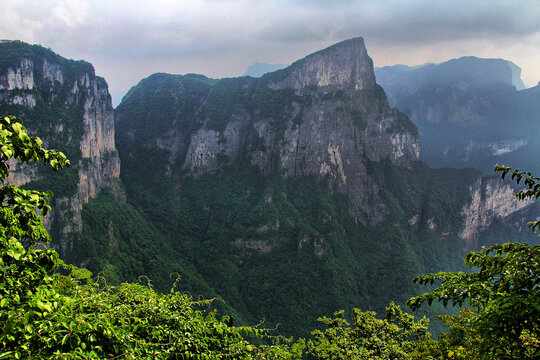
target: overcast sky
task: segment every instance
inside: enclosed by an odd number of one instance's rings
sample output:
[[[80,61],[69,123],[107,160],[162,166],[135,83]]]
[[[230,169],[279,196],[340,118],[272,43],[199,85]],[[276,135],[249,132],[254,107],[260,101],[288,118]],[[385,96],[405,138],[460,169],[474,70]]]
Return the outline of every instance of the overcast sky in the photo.
[[[68,58],[87,60],[93,64],[98,75],[106,78],[116,105],[127,90],[143,78],[155,72],[165,72],[178,74],[197,73],[216,78],[239,76],[254,62],[290,63],[312,52],[348,38],[362,36],[375,66],[400,64],[415,65],[446,60],[467,55],[511,60],[523,69],[522,78],[527,86],[536,85],[540,79],[540,1],[513,1],[491,0],[410,1],[278,0],[0,0],[0,38],[21,40],[42,45]]]

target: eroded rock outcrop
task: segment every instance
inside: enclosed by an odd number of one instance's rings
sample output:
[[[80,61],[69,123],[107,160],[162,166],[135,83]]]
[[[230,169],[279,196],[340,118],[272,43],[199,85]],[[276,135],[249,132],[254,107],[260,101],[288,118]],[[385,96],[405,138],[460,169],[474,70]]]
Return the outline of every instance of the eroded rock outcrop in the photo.
[[[504,183],[499,179],[489,178],[480,178],[470,187],[471,197],[470,202],[463,207],[462,214],[465,220],[464,227],[459,236],[467,242],[467,249],[471,249],[475,248],[476,242],[480,233],[485,230],[497,219],[505,220],[514,215],[527,208],[532,204],[532,200],[519,201],[514,195],[515,191],[510,184]],[[523,226],[526,222],[525,218],[517,224]]]
[[[2,51],[11,51],[14,55],[19,51],[24,54],[11,63],[0,64],[0,113],[21,116],[30,134],[40,136],[47,148],[54,148],[66,153],[72,164],[71,168],[58,173],[52,181],[40,165],[15,169],[8,181],[17,185],[33,182],[38,185],[44,181],[55,194],[52,203],[53,207],[50,215],[44,219],[49,231],[55,226],[60,241],[56,244],[63,251],[69,250],[71,245],[70,238],[82,230],[81,208],[84,203],[97,196],[101,188],[117,186],[120,169],[119,159],[115,146],[113,109],[105,80],[96,76],[92,66],[85,62],[65,59],[41,47],[14,41],[1,43]]]
[[[169,168],[181,160],[181,168],[196,176],[218,171],[224,166],[244,159],[257,166],[267,175],[283,169],[286,176],[314,175],[329,182],[334,188],[350,196],[361,210],[369,214],[371,221],[382,217],[382,208],[367,201],[369,194],[376,193],[376,183],[367,172],[367,162],[388,159],[394,164],[407,167],[419,158],[419,143],[417,130],[405,115],[389,106],[383,90],[375,81],[373,64],[360,37],[340,43],[310,55],[286,68],[256,79],[251,78],[223,79],[217,82],[201,77],[156,74],[144,80],[128,94],[116,113],[116,122],[125,141],[119,140],[133,159],[143,149],[131,147],[129,134],[134,134],[135,142],[150,148],[158,147],[169,152]],[[158,122],[164,126],[154,130],[156,137],[137,137],[136,129],[144,126],[146,134],[158,121],[147,121],[156,114],[138,114],[129,112],[135,103],[147,102],[149,98],[162,91],[161,87],[174,82],[179,89],[195,89],[201,92],[199,97],[186,92],[183,98],[170,98],[169,102],[178,104],[168,121]],[[179,146],[171,146],[172,138],[167,134],[173,134]],[[172,149],[167,149],[159,144],[166,144]],[[190,109],[185,108],[185,104],[190,104]]]

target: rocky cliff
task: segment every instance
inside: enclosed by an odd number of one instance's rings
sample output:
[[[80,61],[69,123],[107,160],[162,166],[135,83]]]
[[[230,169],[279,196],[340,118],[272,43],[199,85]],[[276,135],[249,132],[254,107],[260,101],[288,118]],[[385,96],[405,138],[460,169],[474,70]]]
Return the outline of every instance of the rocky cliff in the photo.
[[[244,159],[255,165],[268,175],[283,170],[286,176],[298,176],[313,175],[326,180],[339,191],[349,195],[374,220],[382,216],[377,206],[370,206],[367,201],[369,194],[376,193],[376,181],[367,174],[366,161],[378,161],[387,158],[397,165],[406,167],[419,158],[419,141],[416,129],[404,114],[389,107],[383,90],[375,82],[372,62],[361,39],[356,37],[310,55],[286,68],[266,75],[259,79],[243,78],[220,80],[190,103],[196,104],[190,114],[176,113],[165,128],[154,131],[158,136],[154,139],[137,138],[135,129],[147,114],[136,114],[130,111],[145,91],[157,91],[161,83],[169,81],[164,74],[158,74],[142,81],[139,88],[132,89],[118,109],[115,117],[120,134],[134,134],[135,142],[154,142],[161,150],[170,152],[169,163],[181,161],[181,167],[196,176],[217,171],[223,166]],[[197,79],[176,77],[177,81],[193,83]],[[189,126],[177,127],[181,121],[190,122]],[[129,141],[120,137],[119,143],[121,147]],[[199,78],[200,86],[210,80]],[[159,122],[145,124],[150,128]]]
[[[63,151],[71,161],[72,166],[69,170],[53,175],[38,165],[23,171],[16,169],[9,179],[11,183],[22,185],[32,182],[32,186],[51,188],[56,195],[52,201],[52,214],[45,219],[47,227],[56,234],[56,244],[63,251],[69,251],[72,237],[77,235],[82,229],[81,208],[88,200],[97,196],[100,188],[117,186],[120,169],[119,159],[115,146],[113,109],[105,80],[96,76],[93,67],[85,62],[65,59],[44,48],[15,41],[0,43],[0,52],[4,55],[0,64],[0,112],[20,116],[31,134],[38,135],[43,139],[45,146]]]
[[[512,195],[517,191],[510,184],[504,183],[499,179],[495,178],[484,178],[479,179],[470,186],[471,200],[463,206],[461,213],[464,218],[464,226],[462,231],[459,236],[466,241],[466,250],[472,250],[477,248],[479,239],[482,232],[489,228],[496,221],[504,221],[512,223],[516,232],[523,232],[526,228],[526,222],[531,220],[535,217],[527,210],[531,210],[532,200],[520,201]]]

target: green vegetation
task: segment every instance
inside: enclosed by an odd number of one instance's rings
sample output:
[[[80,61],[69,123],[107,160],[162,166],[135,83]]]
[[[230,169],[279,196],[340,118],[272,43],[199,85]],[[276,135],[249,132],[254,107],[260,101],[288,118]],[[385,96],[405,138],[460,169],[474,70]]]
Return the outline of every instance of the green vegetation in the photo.
[[[197,114],[197,117],[201,122],[206,123],[206,127],[219,132],[223,132],[228,123],[234,120],[235,117],[242,116],[241,110],[246,108],[247,102],[253,90],[254,79],[246,78],[228,78],[219,80],[212,88]]]
[[[540,285],[540,246],[512,243],[497,245],[466,255],[466,264],[480,271],[469,273],[437,273],[418,277],[415,281],[424,284],[439,280],[443,282],[430,292],[410,299],[408,303],[414,309],[434,300],[465,306],[459,315],[442,317],[449,329],[437,342],[429,335],[427,318],[417,321],[392,302],[385,310],[385,319],[378,319],[375,312],[354,309],[351,324],[344,316],[344,311],[335,312],[333,317],[321,317],[318,322],[325,328],[312,331],[312,338],[295,340],[268,335],[268,330],[235,326],[231,314],[218,321],[216,310],[211,310],[215,300],[197,300],[177,290],[177,278],[168,294],[156,292],[147,280],[147,285],[127,283],[111,287],[103,277],[93,278],[88,270],[65,264],[55,251],[46,247],[50,238],[43,226],[41,214],[47,214],[52,194],[4,185],[9,172],[8,160],[17,158],[21,163],[42,162],[56,170],[70,165],[63,153],[43,149],[40,138],[28,136],[21,119],[9,116],[0,119],[0,200],[0,327],[0,358],[100,359],[105,358],[150,359],[380,359],[536,359],[540,354]],[[297,252],[314,252],[315,257],[296,257],[301,272],[305,258],[320,262],[319,267],[329,267],[318,254],[334,252],[342,259],[347,259],[330,237],[319,243],[328,231],[335,235],[341,231],[331,218],[347,217],[334,206],[347,200],[325,194],[316,180],[293,179],[303,190],[295,193],[298,199],[288,199],[287,186],[299,187],[275,177],[245,196],[257,198],[257,192],[264,194],[264,203],[257,202],[252,211],[256,219],[244,219],[243,226],[281,219],[278,214],[288,214],[291,223],[301,222],[300,211],[316,218],[319,222],[302,223]],[[87,239],[109,238],[109,249],[103,243],[89,244],[102,253],[119,246],[116,237],[133,239],[130,246],[151,247],[153,242],[144,240],[158,231],[137,234],[138,229],[125,218],[132,217],[144,223],[144,219],[126,204],[115,204],[111,194],[104,193],[84,210],[93,221],[105,214],[118,213],[118,219],[110,218],[108,228],[89,225],[87,231],[107,231],[107,235],[97,234],[85,235]],[[203,204],[203,217],[211,216],[205,226],[225,220],[211,215],[220,204],[209,200],[227,187],[232,194],[242,188],[231,181],[221,188],[207,177],[186,185],[192,195]],[[278,289],[290,286],[301,289],[290,272],[291,264],[287,264],[288,273],[279,273],[281,283],[272,283],[271,278],[253,286],[266,298],[283,301]],[[540,196],[539,179],[516,170],[511,174],[519,181],[523,178],[528,188],[516,194],[521,200]],[[318,290],[309,288],[300,293],[299,307],[310,306],[308,297]],[[291,253],[290,245],[265,237],[278,252],[282,247]],[[232,281],[240,275],[229,263],[231,272],[218,281]],[[313,208],[313,202],[326,210],[325,220]],[[324,272],[314,276],[326,286],[337,280],[325,281]],[[276,257],[269,263],[260,255],[256,260],[264,265],[276,264]],[[282,311],[305,315],[301,310],[284,307]],[[341,284],[333,290],[355,286],[350,282]],[[135,259],[125,261],[149,269]],[[211,230],[208,234],[218,239],[223,236]],[[499,167],[504,176],[512,169]],[[392,171],[380,169],[389,179]],[[294,235],[294,226],[283,226]],[[334,292],[325,301],[342,295]],[[118,254],[128,254],[127,249],[119,249]],[[217,241],[217,251],[225,251]],[[227,217],[235,217],[233,208]],[[534,230],[539,223],[533,222],[531,226]],[[250,176],[258,176],[253,168]],[[240,198],[237,206],[245,205]],[[118,263],[118,269],[127,270]],[[334,275],[343,270],[338,267]]]
[[[197,130],[198,124],[192,124],[186,120],[192,118],[216,81],[200,75],[190,74],[184,76],[156,73],[142,80],[126,94],[118,108],[119,112],[123,112],[126,123],[119,122],[117,133],[122,133],[122,126],[137,124],[134,136],[141,138],[152,139],[161,134],[155,129],[162,129],[169,126],[172,119],[178,129],[188,130],[187,133]],[[140,119],[152,119],[152,126],[144,126]]]
[[[166,152],[141,152],[137,158],[121,158],[128,171],[121,174],[127,190],[127,204],[122,204],[104,195],[87,203],[83,211],[85,229],[81,238],[74,243],[77,257],[68,260],[78,263],[86,263],[93,272],[114,273],[117,281],[134,281],[142,274],[150,277],[158,290],[167,291],[171,282],[170,274],[176,272],[183,276],[178,288],[208,297],[220,296],[231,306],[237,319],[255,323],[264,317],[266,326],[273,327],[279,323],[279,332],[288,335],[306,336],[313,327],[315,318],[323,314],[330,315],[338,309],[358,306],[380,312],[391,299],[402,304],[418,291],[409,280],[422,273],[454,267],[461,257],[464,242],[454,233],[442,238],[437,233],[409,225],[409,220],[417,214],[425,214],[443,228],[460,225],[461,219],[446,218],[447,209],[461,210],[461,203],[453,195],[465,196],[465,190],[472,180],[464,180],[460,191],[458,179],[470,172],[432,170],[420,164],[412,170],[399,169],[389,163],[372,164],[370,171],[374,176],[380,176],[386,190],[383,200],[396,205],[393,219],[374,226],[359,224],[351,214],[352,204],[346,196],[331,191],[315,177],[284,178],[279,174],[268,178],[256,167],[246,164],[225,167],[220,176],[206,175],[196,178],[182,176],[182,169],[175,169],[170,176],[160,160],[169,158]],[[451,184],[448,197],[439,199],[437,183],[442,176]],[[137,161],[136,166],[131,166],[130,161]]]
[[[443,281],[434,291],[409,299],[408,305],[414,310],[426,302],[430,304],[434,300],[441,301],[446,306],[448,302],[469,308],[460,315],[446,319],[447,324],[460,329],[461,337],[453,333],[452,346],[459,355],[477,359],[537,359],[540,353],[540,245],[533,246],[517,243],[494,244],[477,252],[470,252],[465,259],[465,263],[472,268],[477,268],[481,271],[470,273],[452,273],[446,272],[424,275],[414,280],[421,284],[431,284],[435,281]]]

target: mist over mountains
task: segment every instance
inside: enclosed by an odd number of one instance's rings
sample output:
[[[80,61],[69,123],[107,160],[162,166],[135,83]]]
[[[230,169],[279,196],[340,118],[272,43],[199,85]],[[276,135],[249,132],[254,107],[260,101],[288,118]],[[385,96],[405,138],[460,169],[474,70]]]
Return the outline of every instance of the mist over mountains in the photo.
[[[461,143],[493,144],[492,157],[508,156],[529,148],[534,140],[522,130],[524,125],[536,126],[538,89],[516,90],[518,70],[507,62],[467,58],[455,62],[412,69],[400,67],[374,70],[362,38],[353,38],[306,56],[287,67],[261,76],[217,79],[195,74],[179,75],[156,73],[138,82],[113,111],[105,79],[96,76],[91,63],[68,60],[40,46],[16,42],[0,43],[0,112],[21,116],[32,133],[43,137],[45,143],[65,152],[73,165],[68,172],[52,173],[39,168],[17,170],[12,182],[34,188],[54,190],[53,215],[47,224],[64,259],[102,274],[113,283],[149,276],[157,290],[169,291],[173,272],[181,275],[180,289],[208,297],[219,296],[226,300],[219,310],[234,313],[241,322],[256,323],[264,317],[270,327],[280,323],[281,334],[299,335],[312,328],[315,317],[354,306],[381,312],[390,299],[402,302],[418,292],[410,279],[425,272],[461,269],[464,251],[497,241],[528,238],[524,220],[536,217],[537,205],[512,200],[513,187],[473,169],[436,168],[446,164],[434,162],[437,156],[462,166]],[[469,163],[476,159],[469,150]]]
[[[538,96],[538,86],[526,90],[519,76],[521,70],[514,63],[500,59],[483,59],[472,57],[464,57],[436,65],[430,64],[413,68],[401,65],[376,69],[377,80],[383,86],[391,104],[407,114],[419,129],[421,144],[421,159],[432,166],[439,167],[447,166],[480,168],[485,174],[492,174],[495,163],[503,163],[537,172],[540,168],[534,158],[540,149],[538,141],[540,102]]]

